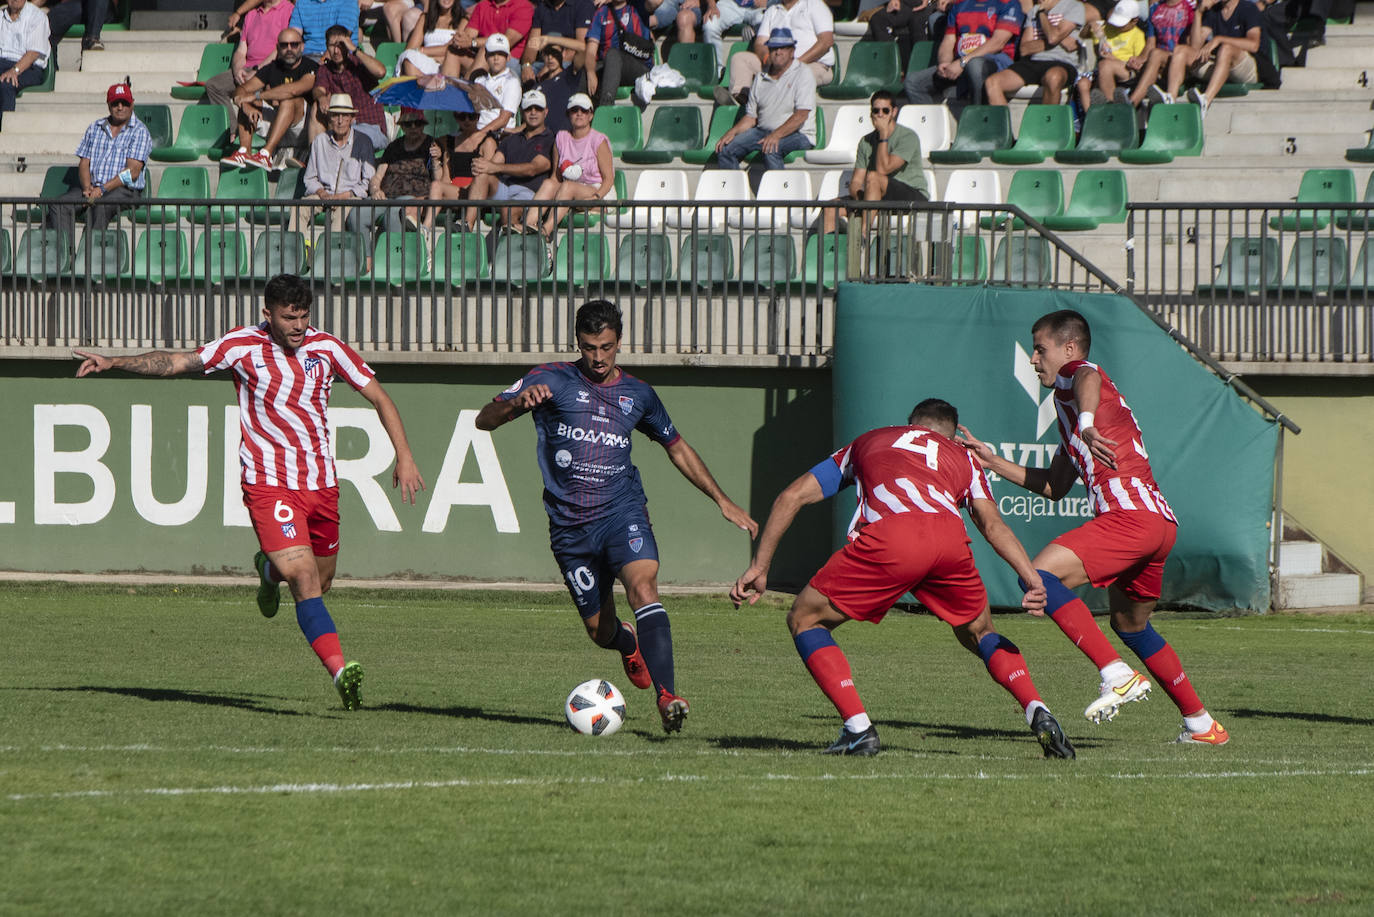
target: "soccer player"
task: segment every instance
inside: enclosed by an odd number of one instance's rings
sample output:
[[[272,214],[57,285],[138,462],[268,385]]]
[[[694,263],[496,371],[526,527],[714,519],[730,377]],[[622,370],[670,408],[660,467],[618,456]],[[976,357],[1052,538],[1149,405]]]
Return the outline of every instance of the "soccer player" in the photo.
[[[1041,317],[1032,326],[1033,352],[1030,362],[1043,386],[1053,389],[1062,443],[1047,469],[1028,468],[1006,460],[962,426],[961,433],[983,467],[1032,492],[1057,501],[1067,494],[1078,477],[1084,481],[1094,513],[1094,519],[1054,539],[1033,559],[1048,597],[1045,609],[1062,631],[1101,671],[1100,696],[1084,710],[1093,723],[1112,719],[1123,704],[1147,697],[1151,682],[1122,661],[1084,603],[1070,590],[1085,583],[1109,588],[1112,628],[1175,702],[1185,719],[1179,742],[1221,746],[1229,739],[1226,729],[1208,714],[1170,645],[1153,628],[1149,619],[1160,595],[1164,565],[1176,537],[1177,519],[1153,478],[1140,427],[1115,385],[1101,368],[1088,360],[1092,337],[1086,319],[1076,311],[1060,310]]]
[[[696,451],[680,436],[653,388],[616,366],[622,331],[622,314],[612,302],[596,299],[579,308],[574,324],[580,360],[536,366],[482,409],[475,422],[478,429],[493,430],[531,410],[537,434],[537,458],[545,486],[543,500],[550,522],[551,548],[589,636],[597,645],[620,652],[626,674],[637,688],[654,688],[665,733],[680,730],[690,707],[676,692],[670,623],[657,591],[658,553],[637,468],[630,462],[631,434],[636,429],[664,447],[679,472],[717,504],[725,519],[754,536],[758,524],[723,492]],[[620,578],[635,616],[635,628],[617,619],[612,582]]]
[[[323,600],[335,574],[340,539],[337,486],[326,411],[334,376],[338,374],[374,406],[397,454],[392,484],[401,488],[402,499],[413,504],[424,482],[411,454],[399,412],[369,366],[346,343],[309,325],[313,294],[306,279],[283,273],[266,283],[264,321],[255,326],[239,328],[190,352],[158,352],[112,357],[74,351],[83,361],[77,371],[78,378],[115,368],[143,375],[171,376],[198,371],[232,370],[239,403],[243,496],[261,547],[254,560],[260,579],[257,602],[262,615],[271,618],[278,612],[279,582],[287,582],[294,598],[298,625],[332,678],[346,710],[360,707],[363,670],[359,662],[345,662],[334,623]]]
[[[1034,585],[1038,578],[1022,545],[1000,517],[983,472],[954,438],[959,414],[948,402],[931,398],[916,404],[905,426],[884,427],[865,433],[793,481],[774,502],[750,567],[738,579],[730,594],[737,608],[746,599],[752,604],[766,591],[768,571],[780,539],[801,507],[831,497],[847,484],[856,484],[858,504],[846,545],[836,552],[795,599],[787,619],[795,646],[810,673],[844,720],[838,739],[823,752],[829,754],[872,756],[880,751],[880,740],[856,689],[846,657],[833,638],[832,630],[849,620],[880,622],[892,605],[909,591],[953,629],[956,640],[983,660],[991,676],[1017,699],[1046,757],[1073,758],[1075,751],[1038,693],[1017,646],[994,631],[985,589],[975,566],[959,507],[965,506],[985,539],[1018,574]],[[1044,607],[1045,591],[1033,585],[1022,599],[1027,610]]]

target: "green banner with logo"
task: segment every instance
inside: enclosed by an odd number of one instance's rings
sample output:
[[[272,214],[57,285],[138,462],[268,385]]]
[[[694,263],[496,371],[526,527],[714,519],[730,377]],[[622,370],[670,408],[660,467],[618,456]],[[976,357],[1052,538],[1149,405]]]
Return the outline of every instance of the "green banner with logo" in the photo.
[[[837,306],[833,379],[835,443],[842,444],[870,428],[903,422],[914,404],[925,397],[941,397],[958,407],[962,423],[1009,459],[1030,467],[1046,467],[1060,443],[1050,391],[1041,387],[1029,365],[1031,326],[1042,314],[1072,308],[1085,315],[1092,329],[1091,358],[1112,377],[1139,421],[1157,481],[1180,521],[1178,540],[1167,564],[1162,602],[1216,609],[1269,609],[1268,553],[1278,427],[1171,340],[1128,299],[1116,296],[1013,289],[842,284]],[[1053,502],[995,478],[992,482],[999,508],[1032,557],[1054,537],[1092,518],[1082,483],[1061,501]],[[994,606],[1017,606],[1021,597],[1013,574],[971,527],[975,555]],[[853,511],[844,494],[834,516],[840,533]],[[1088,599],[1094,608],[1106,607],[1106,590],[1091,590]]]

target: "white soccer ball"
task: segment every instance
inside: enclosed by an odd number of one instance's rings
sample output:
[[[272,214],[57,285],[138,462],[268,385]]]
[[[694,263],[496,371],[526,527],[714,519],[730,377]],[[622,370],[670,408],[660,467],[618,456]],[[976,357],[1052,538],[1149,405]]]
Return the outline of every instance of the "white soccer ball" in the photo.
[[[568,696],[564,709],[566,720],[572,729],[584,735],[607,736],[617,731],[623,723],[626,713],[623,695],[614,685],[604,679],[592,679],[577,686]]]

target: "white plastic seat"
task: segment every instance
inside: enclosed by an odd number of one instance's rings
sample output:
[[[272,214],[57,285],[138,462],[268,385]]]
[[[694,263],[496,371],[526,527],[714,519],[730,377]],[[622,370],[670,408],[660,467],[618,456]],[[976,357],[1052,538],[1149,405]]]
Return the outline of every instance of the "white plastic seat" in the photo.
[[[762,201],[783,200],[805,203],[812,201],[812,188],[810,174],[804,171],[795,171],[781,169],[764,171],[755,199]],[[800,221],[804,217],[806,208],[802,206],[784,208],[763,207],[729,211],[727,221],[730,227],[745,229],[771,229],[785,233],[793,219]]]
[[[663,169],[649,169],[639,173],[629,202],[641,204],[654,201],[686,200],[690,198],[687,175],[683,170]],[[656,208],[637,206],[619,214],[616,210],[608,211],[607,225],[616,228],[641,229],[661,229],[666,223],[665,208]],[[613,190],[608,198],[614,196]]]
[[[853,168],[849,169],[835,169],[826,171],[822,176],[815,198],[818,202],[830,201],[848,193],[848,186],[853,174]],[[820,207],[810,207],[803,212],[793,209],[792,214],[792,226],[799,229],[806,229],[815,223],[820,217]]]
[[[846,37],[858,39],[863,37],[868,32],[868,23],[855,21],[835,21],[833,30],[835,38]]]
[[[922,153],[927,159],[931,151],[947,149],[952,140],[954,128],[948,109],[944,105],[924,104],[906,104],[899,109],[897,123],[914,131],[920,140]]]
[[[999,174],[996,170],[958,169],[950,172],[942,200],[954,203],[997,206],[1003,203]],[[979,217],[990,214],[971,211],[951,214],[951,225],[955,228],[965,225],[976,225]]]
[[[727,213],[753,201],[747,173],[739,170],[716,170],[701,171],[693,200],[699,203],[711,201],[727,202],[736,206],[732,208],[714,207],[683,208],[679,211],[671,210],[666,215],[666,222],[669,227],[689,229],[695,226],[700,231],[723,232],[727,225]]]
[[[808,163],[820,165],[854,165],[858,143],[863,136],[873,130],[869,118],[869,105],[865,103],[861,105],[844,105],[839,108],[831,121],[827,144],[823,149],[806,151],[804,158]]]
[[[922,171],[926,181],[930,202],[942,200],[937,184],[935,171],[930,168],[926,168]]]

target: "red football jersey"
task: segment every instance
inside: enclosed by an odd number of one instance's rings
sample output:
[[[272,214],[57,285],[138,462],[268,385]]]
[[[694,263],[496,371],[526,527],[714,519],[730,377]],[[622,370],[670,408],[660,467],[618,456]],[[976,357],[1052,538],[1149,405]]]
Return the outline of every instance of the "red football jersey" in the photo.
[[[853,540],[864,525],[908,513],[929,514],[942,519],[952,518],[963,524],[960,508],[973,499],[993,499],[985,474],[962,445],[928,429],[917,426],[896,426],[876,429],[862,435],[830,456],[838,471],[833,487],[827,488],[827,480],[820,480],[829,497],[841,483],[854,482],[857,492],[858,506],[849,528],[849,538]]]
[[[1062,366],[1056,379],[1054,395],[1060,433],[1066,452],[1087,488],[1094,513],[1098,515],[1115,510],[1142,510],[1160,514],[1176,523],[1176,518],[1155,482],[1140,428],[1132,412],[1107,374],[1096,364],[1081,360],[1069,362]],[[1115,441],[1116,469],[1097,463],[1086,444],[1077,434],[1079,410],[1073,387],[1074,373],[1083,366],[1097,370],[1101,379],[1101,400],[1094,414],[1094,427],[1105,437]]]

